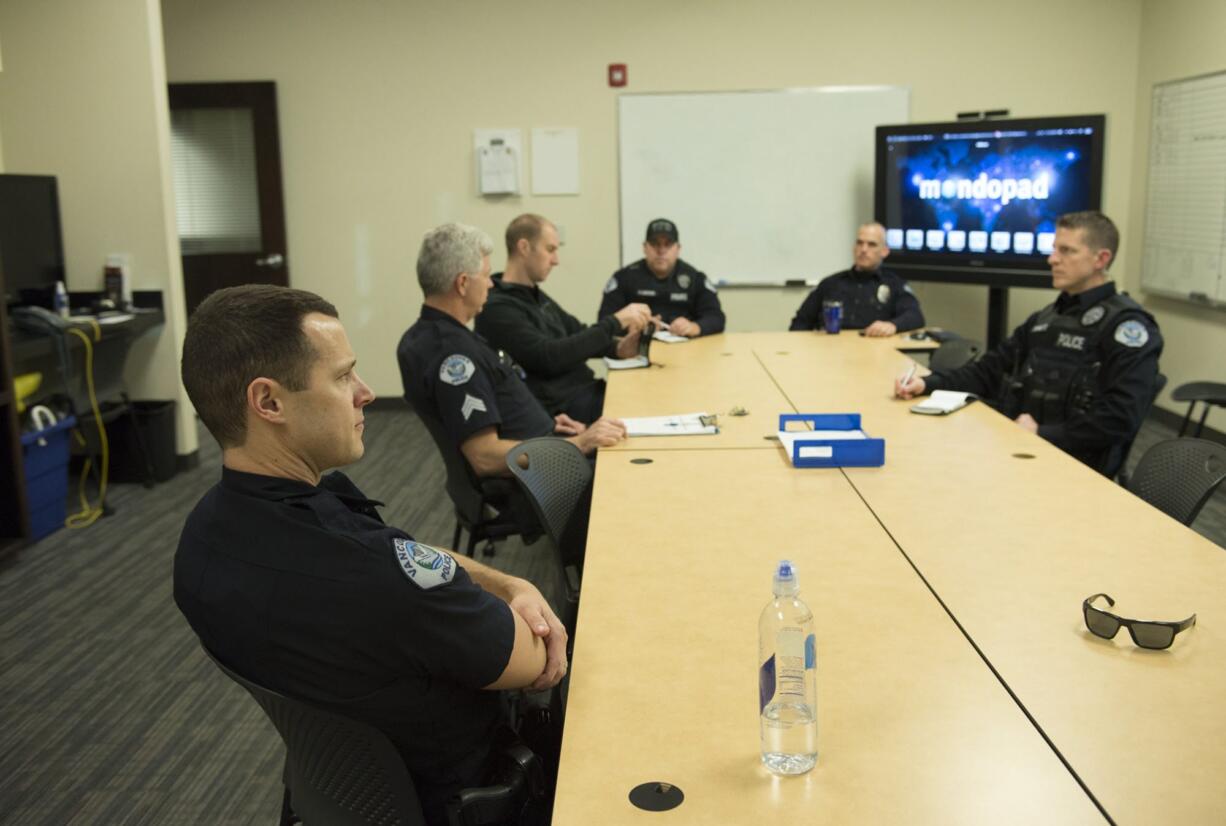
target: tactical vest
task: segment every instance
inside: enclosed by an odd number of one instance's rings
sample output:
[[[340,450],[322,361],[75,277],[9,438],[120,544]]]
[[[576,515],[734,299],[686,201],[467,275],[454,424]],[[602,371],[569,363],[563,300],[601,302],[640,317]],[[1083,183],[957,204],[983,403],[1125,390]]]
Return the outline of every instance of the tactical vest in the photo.
[[[1114,333],[1120,315],[1126,311],[1140,311],[1153,323],[1153,318],[1125,294],[1114,294],[1081,312],[1060,314],[1053,303],[1038,313],[1029,330],[1029,348],[1027,356],[1003,385],[1002,411],[1011,417],[1026,412],[1041,424],[1057,424],[1089,409],[1099,393],[1102,364],[1100,345],[1105,337]]]

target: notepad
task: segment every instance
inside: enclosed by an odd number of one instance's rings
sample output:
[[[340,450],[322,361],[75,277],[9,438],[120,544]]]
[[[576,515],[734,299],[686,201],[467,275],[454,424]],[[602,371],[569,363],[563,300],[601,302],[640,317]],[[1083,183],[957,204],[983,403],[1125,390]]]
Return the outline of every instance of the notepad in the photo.
[[[648,357],[642,355],[624,359],[615,359],[604,356],[604,362],[609,370],[622,370],[648,367],[650,363]]]
[[[706,424],[714,418],[703,412],[669,416],[626,418],[622,419],[627,431],[627,436],[666,436],[689,435],[709,435],[719,433],[717,424]]]
[[[912,413],[931,415],[946,415],[964,407],[976,397],[972,394],[967,392],[941,390],[936,390],[926,399],[910,408]]]
[[[690,339],[684,336],[677,335],[666,330],[661,329],[656,331],[653,335],[654,340],[670,343],[675,343],[686,342]]]

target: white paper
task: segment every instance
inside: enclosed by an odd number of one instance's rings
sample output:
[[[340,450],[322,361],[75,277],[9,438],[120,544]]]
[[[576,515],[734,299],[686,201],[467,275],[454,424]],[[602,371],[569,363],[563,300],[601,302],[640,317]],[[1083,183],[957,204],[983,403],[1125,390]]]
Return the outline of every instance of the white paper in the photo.
[[[777,435],[789,458],[793,458],[795,454],[794,443],[799,440],[821,440],[825,441],[842,440],[861,440],[867,438],[866,434],[861,430],[836,430],[834,431],[779,431]],[[800,450],[799,458],[831,458],[833,454],[833,446],[802,446]]]
[[[666,330],[657,330],[653,335],[652,339],[668,343],[680,343],[690,341],[687,337],[674,334]]]
[[[627,418],[622,419],[627,429],[627,436],[659,436],[718,434],[718,425],[703,425],[700,417],[706,417],[707,413],[692,413],[670,416]]]
[[[649,360],[647,356],[638,355],[630,358],[622,359],[615,359],[604,356],[604,361],[608,369],[613,370],[619,370],[639,368],[644,368],[649,366]]]
[[[532,183],[533,195],[579,195],[579,183],[578,129],[574,128],[533,128],[532,133]]]
[[[518,163],[513,149],[505,146],[483,147],[479,150],[480,190],[482,194],[512,194],[518,192]]]
[[[972,394],[967,392],[940,390],[936,390],[925,400],[915,405],[911,409],[916,412],[936,414],[947,414],[965,406]]]

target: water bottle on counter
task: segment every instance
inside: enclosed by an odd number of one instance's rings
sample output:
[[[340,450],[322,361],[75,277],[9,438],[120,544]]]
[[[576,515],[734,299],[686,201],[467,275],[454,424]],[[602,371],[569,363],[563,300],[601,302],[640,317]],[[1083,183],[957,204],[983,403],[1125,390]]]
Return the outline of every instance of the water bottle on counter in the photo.
[[[817,757],[816,659],[813,613],[800,598],[796,570],[790,561],[783,560],[778,563],[773,580],[774,599],[764,607],[759,624],[759,659],[760,720],[762,761],[772,773],[785,775],[802,774],[812,769]]]

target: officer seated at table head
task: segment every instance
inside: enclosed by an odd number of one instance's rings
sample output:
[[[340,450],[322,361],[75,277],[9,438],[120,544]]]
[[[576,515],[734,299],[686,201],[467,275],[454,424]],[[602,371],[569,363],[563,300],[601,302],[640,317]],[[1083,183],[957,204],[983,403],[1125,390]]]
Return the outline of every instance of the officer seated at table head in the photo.
[[[1137,433],[1153,401],[1163,341],[1155,319],[1127,295],[1118,292],[1106,273],[1118,250],[1119,234],[1113,222],[1099,211],[1067,213],[1058,219],[1049,263],[1055,288],[1061,291],[1055,302],[1032,315],[998,346],[977,361],[955,370],[895,382],[895,396],[906,399],[939,389],[970,391],[1028,429],[1111,478],[1119,471],[1124,452]]]
[[[895,273],[880,266],[890,253],[882,224],[873,222],[859,226],[853,250],[854,259],[853,268],[825,277],[803,302],[790,324],[789,331],[821,330],[823,326],[823,304],[829,301],[842,302],[842,328],[863,330],[866,336],[888,336],[922,327],[924,320],[918,300],[905,280]]]
[[[429,545],[382,521],[372,502],[338,469],[363,456],[364,409],[375,397],[357,373],[355,357],[334,306],[312,293],[267,285],[247,285],[214,292],[193,312],[183,345],[182,379],[196,411],[222,448],[222,478],[199,502],[185,523],[175,559],[173,597],[204,646],[234,671],[263,686],[374,724],[395,743],[412,775],[429,824],[445,823],[444,800],[461,788],[484,784],[491,762],[491,745],[503,719],[498,689],[553,686],[565,673],[566,632],[534,585]]]
[[[524,439],[555,434],[565,436],[588,455],[625,437],[625,429],[620,421],[603,417],[587,426],[562,413],[552,417],[529,390],[523,371],[510,358],[495,351],[466,326],[482,311],[491,287],[489,257],[494,247],[488,235],[472,227],[453,223],[443,225],[425,234],[417,261],[417,275],[424,297],[420,318],[403,334],[396,351],[406,399],[424,415],[435,415],[479,477],[509,476],[504,458],[511,449]]]
[[[614,273],[605,286],[598,317],[603,318],[635,302],[640,302],[649,306],[660,326],[677,335],[691,337],[721,333],[725,327],[725,319],[714,282],[679,257],[681,249],[677,227],[671,220],[661,218],[649,222],[643,247],[645,257]]]

